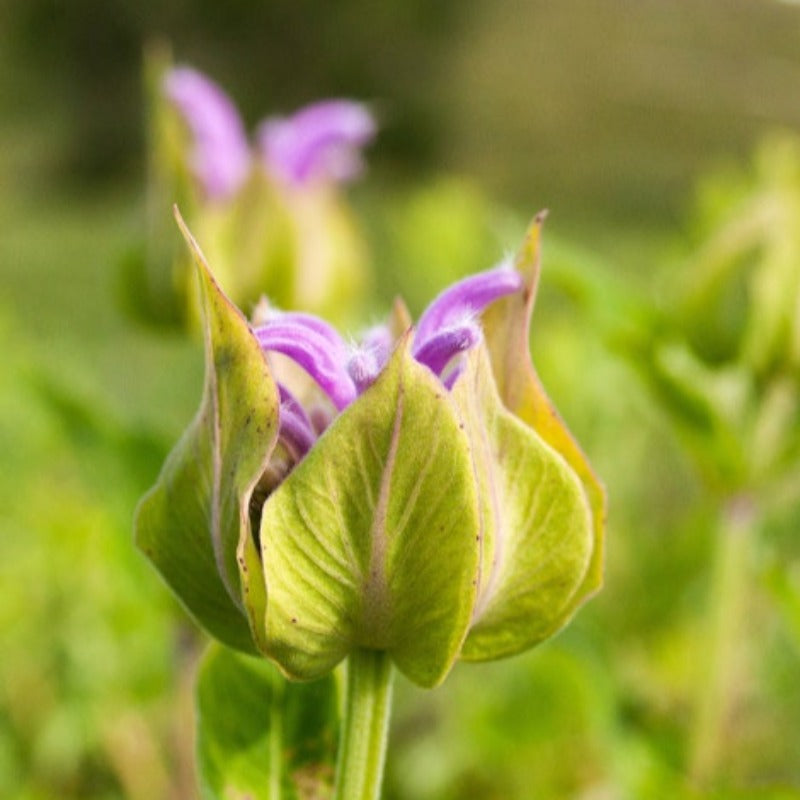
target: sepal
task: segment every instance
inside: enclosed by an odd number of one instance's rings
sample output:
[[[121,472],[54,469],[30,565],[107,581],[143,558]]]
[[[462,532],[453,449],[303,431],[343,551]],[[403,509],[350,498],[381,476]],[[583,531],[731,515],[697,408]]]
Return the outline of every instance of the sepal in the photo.
[[[239,650],[254,651],[245,609],[263,592],[252,540],[249,515],[250,496],[267,463],[277,438],[279,397],[266,360],[244,317],[217,286],[196,243],[178,216],[178,222],[194,255],[204,318],[206,377],[202,403],[196,418],[167,459],[157,483],[140,502],[135,519],[136,543],[154,564],[193,617],[217,639]]]
[[[529,227],[525,240],[515,259],[515,267],[523,277],[525,291],[499,299],[484,312],[483,323],[487,346],[500,398],[505,408],[529,426],[564,459],[580,481],[591,512],[593,543],[590,562],[582,583],[570,602],[571,613],[602,587],[603,577],[607,507],[605,490],[585,455],[565,425],[543,388],[530,357],[529,331],[540,271],[541,246],[541,230],[547,212],[541,212]]]

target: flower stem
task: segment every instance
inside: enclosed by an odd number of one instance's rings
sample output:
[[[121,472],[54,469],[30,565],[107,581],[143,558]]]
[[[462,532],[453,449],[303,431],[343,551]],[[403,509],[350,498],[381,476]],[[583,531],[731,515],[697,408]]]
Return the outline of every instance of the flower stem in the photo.
[[[743,638],[742,621],[746,614],[753,546],[758,524],[756,509],[751,499],[745,496],[731,498],[723,507],[717,534],[710,599],[708,636],[704,675],[700,683],[691,742],[690,773],[695,784],[701,787],[710,785],[717,776],[733,703],[740,688],[743,655],[741,645]]]
[[[272,677],[272,701],[270,707],[269,749],[269,777],[268,800],[282,800],[283,758],[283,728],[285,679],[275,671]]]
[[[344,715],[337,761],[335,800],[379,800],[384,765],[391,704],[393,670],[388,655],[383,651],[362,649],[353,651],[348,660]]]

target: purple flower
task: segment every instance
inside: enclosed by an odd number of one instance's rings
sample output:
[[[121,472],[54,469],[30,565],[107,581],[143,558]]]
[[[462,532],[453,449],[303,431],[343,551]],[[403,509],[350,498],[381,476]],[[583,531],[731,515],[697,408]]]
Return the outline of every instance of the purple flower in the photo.
[[[394,339],[388,326],[378,325],[369,330],[356,345],[349,347],[336,330],[319,318],[309,314],[293,312],[273,312],[264,323],[256,326],[254,332],[263,351],[279,353],[290,358],[311,377],[337,411],[341,412],[371,385],[386,365],[390,357]],[[461,372],[460,356],[481,342],[482,334],[478,317],[487,306],[501,297],[520,291],[523,286],[521,275],[509,266],[503,265],[459,281],[441,293],[423,313],[416,328],[412,351],[414,358],[440,378],[447,389],[452,389]],[[287,447],[301,458],[316,438],[315,429],[304,409],[285,386],[279,385],[281,396],[280,435]]]
[[[338,182],[351,180],[364,169],[360,151],[376,134],[375,121],[364,105],[350,100],[326,100],[307,106],[289,117],[270,117],[259,126],[257,137],[260,160],[269,173],[294,186],[301,186],[316,180]],[[166,74],[163,85],[165,95],[180,113],[191,132],[193,143],[190,166],[207,197],[212,200],[227,200],[240,189],[252,168],[254,158],[243,123],[233,103],[219,86],[196,70],[188,67],[176,67]]]
[[[251,153],[245,130],[234,104],[221,88],[199,72],[189,67],[178,67],[168,72],[163,83],[165,95],[179,111],[190,130],[193,138],[193,149],[190,159],[191,169],[210,200],[225,200],[237,192],[247,178],[251,165]]]
[[[350,180],[358,175],[363,167],[360,150],[375,136],[376,126],[373,118],[362,104],[346,100],[327,100],[307,106],[290,117],[270,117],[259,127],[257,138],[262,157],[267,169],[292,185],[302,185],[314,180],[342,182]]]

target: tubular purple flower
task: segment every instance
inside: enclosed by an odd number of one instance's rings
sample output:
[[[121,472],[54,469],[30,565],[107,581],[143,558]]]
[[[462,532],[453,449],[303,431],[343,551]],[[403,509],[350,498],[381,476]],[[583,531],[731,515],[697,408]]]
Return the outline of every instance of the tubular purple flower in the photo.
[[[387,326],[380,324],[368,329],[361,339],[361,346],[373,353],[376,359],[381,365],[385,364],[389,357],[393,346],[393,338],[391,332]]]
[[[377,325],[367,331],[362,337],[359,345],[353,348],[347,363],[347,369],[357,387],[359,394],[366,390],[374,381],[387,362],[390,355],[393,343],[391,332],[385,325]]]
[[[264,121],[257,131],[257,139],[266,168],[287,182],[299,186],[316,179],[338,182],[348,181],[356,177],[364,169],[360,151],[376,134],[376,125],[370,113],[362,104],[346,100],[327,100],[307,106],[290,117],[272,117]]]
[[[447,373],[441,376],[442,382],[445,387],[448,391],[452,391],[453,388],[457,380],[462,373],[464,368],[463,359],[459,359]]]
[[[316,440],[317,435],[311,420],[300,402],[282,383],[277,383],[280,400],[280,436],[285,436],[303,451],[298,455],[305,455]]]
[[[278,322],[292,325],[296,324],[307,328],[325,339],[331,349],[332,355],[336,358],[341,358],[346,350],[345,344],[342,338],[335,328],[320,317],[304,312],[292,312],[271,310],[263,321],[268,325]]]
[[[380,361],[374,352],[362,346],[354,350],[347,363],[347,370],[357,388],[360,395],[374,382],[381,370],[384,362]]]
[[[219,86],[197,71],[188,67],[178,67],[169,71],[165,77],[163,87],[166,96],[181,114],[193,137],[193,151],[191,157],[191,169],[208,197],[213,200],[224,200],[236,193],[246,179],[251,165],[251,155],[246,133],[235,106]]]
[[[416,356],[429,339],[443,329],[461,321],[466,317],[479,315],[489,304],[503,296],[519,291],[522,287],[522,279],[519,273],[505,263],[498,267],[461,280],[442,292],[427,308],[420,318],[417,328],[414,350]]]
[[[481,339],[480,327],[475,322],[468,322],[461,325],[457,325],[438,331],[429,337],[415,352],[415,359],[426,366],[439,377],[445,368],[455,356],[475,346]]]
[[[337,410],[341,411],[358,396],[356,388],[342,361],[340,353],[327,337],[309,325],[307,320],[279,317],[264,325],[254,328],[254,332],[263,350],[279,352],[291,358],[309,374],[330,398]]]
[[[316,440],[316,436],[305,412],[297,401],[281,402],[280,406],[280,420],[279,437],[292,452],[293,456],[298,460],[308,452]],[[283,396],[283,387],[279,387]]]
[[[338,332],[324,320],[308,313],[271,311],[261,316],[263,323],[253,328],[262,350],[279,352],[291,358],[311,376],[329,397],[338,411],[342,411],[373,383],[388,362],[393,344],[392,334],[386,325],[378,325],[368,330],[358,345],[348,349]],[[456,362],[447,370],[453,359],[480,343],[482,333],[477,317],[493,300],[520,290],[522,286],[519,274],[507,266],[502,266],[460,281],[440,294],[421,316],[412,350],[414,358],[442,379],[443,385],[450,391],[461,372],[462,366]],[[290,410],[287,414],[289,435],[298,436]],[[282,401],[291,409],[299,406],[296,400],[288,404],[282,393]],[[313,432],[313,425],[306,426]]]

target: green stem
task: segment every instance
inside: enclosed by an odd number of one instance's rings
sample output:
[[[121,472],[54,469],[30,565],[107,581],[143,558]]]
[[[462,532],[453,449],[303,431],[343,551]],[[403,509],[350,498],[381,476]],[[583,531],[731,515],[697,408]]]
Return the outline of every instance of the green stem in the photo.
[[[283,756],[283,728],[285,680],[275,669],[272,679],[272,695],[270,709],[269,748],[269,783],[268,796],[269,800],[282,800]]]
[[[749,497],[739,496],[731,499],[722,508],[717,534],[710,598],[706,657],[699,659],[705,669],[700,681],[691,740],[690,771],[694,782],[702,788],[713,782],[718,773],[732,705],[741,679],[743,630],[742,621],[745,617],[754,538],[757,530],[756,508]]]
[[[335,800],[379,800],[385,756],[391,704],[393,671],[391,662],[385,651],[369,650],[354,650],[348,660],[344,714],[337,763]]]

